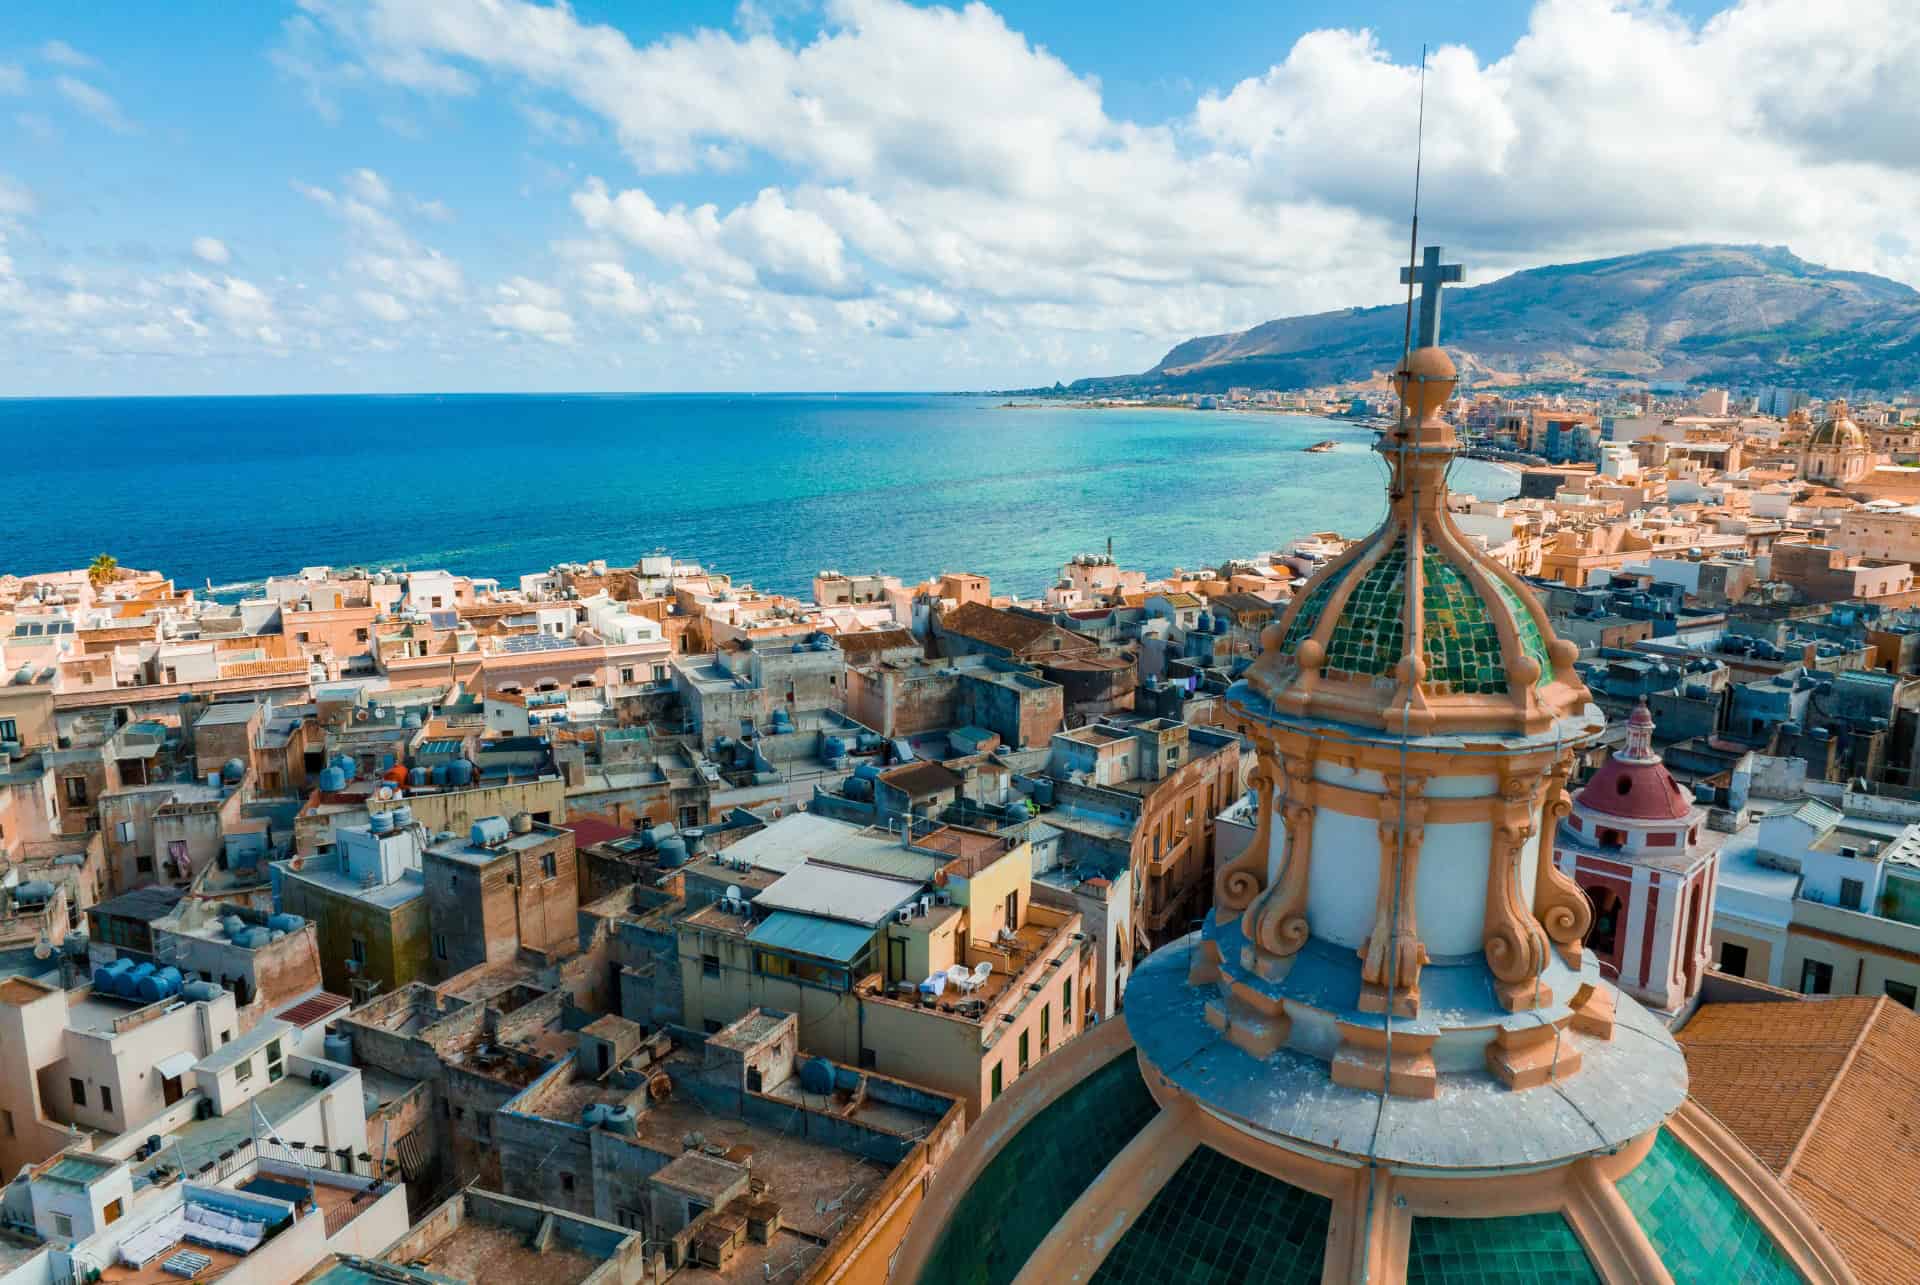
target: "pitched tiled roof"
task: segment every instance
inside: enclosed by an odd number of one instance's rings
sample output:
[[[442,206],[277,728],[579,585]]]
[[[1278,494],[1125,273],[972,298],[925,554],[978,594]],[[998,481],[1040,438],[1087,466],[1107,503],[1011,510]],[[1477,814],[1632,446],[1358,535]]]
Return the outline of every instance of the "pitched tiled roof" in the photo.
[[[918,646],[917,641],[909,631],[902,629],[885,629],[836,634],[834,640],[850,662],[863,658],[879,651]]]
[[[1920,1015],[1887,998],[1851,997],[1827,1000],[1704,1005],[1678,1036],[1688,1061],[1693,1097],[1723,1122],[1781,1178],[1832,1239],[1862,1281],[1912,1281],[1920,1278],[1920,1143],[1911,1126],[1920,1115]]]
[[[945,614],[940,623],[943,631],[1015,652],[1031,645],[1056,627],[1048,620],[1001,610],[976,603],[966,603]]]

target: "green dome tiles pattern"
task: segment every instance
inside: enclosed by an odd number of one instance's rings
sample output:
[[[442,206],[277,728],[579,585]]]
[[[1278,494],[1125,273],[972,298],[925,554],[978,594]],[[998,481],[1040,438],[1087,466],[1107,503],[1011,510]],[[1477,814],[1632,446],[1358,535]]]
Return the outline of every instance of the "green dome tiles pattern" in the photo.
[[[1498,632],[1482,598],[1464,574],[1441,559],[1435,546],[1424,547],[1422,601],[1426,682],[1449,694],[1504,694],[1508,685]]]
[[[1528,1215],[1474,1219],[1461,1218],[1417,1217],[1413,1218],[1406,1279],[1409,1285],[1600,1285],[1600,1279],[1566,1218],[1557,1212]]]
[[[1304,603],[1289,625],[1282,644],[1282,650],[1289,654],[1303,641],[1310,636],[1340,577],[1329,575],[1310,591]]]
[[[1333,1202],[1249,1168],[1206,1146],[1199,1146],[1153,1198],[1093,1275],[1091,1285],[1214,1285],[1219,1282],[1276,1285],[1307,1285],[1321,1281]]]
[[[1647,1157],[1616,1186],[1674,1281],[1698,1285],[1790,1285],[1802,1279],[1757,1221],[1706,1165],[1663,1127]]]
[[[1503,580],[1495,577],[1495,585],[1512,612],[1519,641],[1524,653],[1539,663],[1541,673],[1535,685],[1542,688],[1553,681],[1553,668],[1547,642],[1532,613],[1519,595]]]
[[[1079,1082],[1041,1111],[1001,1147],[958,1203],[928,1258],[922,1280],[943,1285],[1006,1285],[1104,1167],[1155,1115],[1158,1108],[1139,1072],[1136,1054],[1130,1049]]]
[[[1361,677],[1374,677],[1392,673],[1404,654],[1404,629],[1406,541],[1402,535],[1376,563],[1367,570],[1346,600],[1327,643],[1326,660],[1323,673],[1340,673]]]

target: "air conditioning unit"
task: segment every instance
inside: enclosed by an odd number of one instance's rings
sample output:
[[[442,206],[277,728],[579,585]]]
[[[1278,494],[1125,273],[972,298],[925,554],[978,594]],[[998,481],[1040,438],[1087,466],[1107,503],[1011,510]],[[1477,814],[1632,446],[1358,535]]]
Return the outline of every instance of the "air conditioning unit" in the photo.
[[[908,907],[901,907],[895,913],[895,922],[903,924],[910,922],[912,914]]]

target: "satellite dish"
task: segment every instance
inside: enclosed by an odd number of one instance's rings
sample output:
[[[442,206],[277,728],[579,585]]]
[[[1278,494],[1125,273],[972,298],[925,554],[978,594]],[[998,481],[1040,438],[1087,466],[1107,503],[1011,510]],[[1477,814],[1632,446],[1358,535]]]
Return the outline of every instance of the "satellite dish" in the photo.
[[[34,959],[43,961],[51,957],[54,952],[52,945],[48,938],[43,934],[33,948]]]

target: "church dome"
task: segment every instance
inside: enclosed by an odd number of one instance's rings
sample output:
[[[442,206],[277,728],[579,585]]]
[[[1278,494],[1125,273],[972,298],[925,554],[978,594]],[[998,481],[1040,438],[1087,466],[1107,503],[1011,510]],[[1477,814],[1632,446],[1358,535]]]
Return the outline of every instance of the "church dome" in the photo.
[[[1850,417],[1846,401],[1837,401],[1830,406],[1829,417],[1811,433],[1808,444],[1813,449],[1865,449],[1869,446],[1866,435]]]
[[[1626,748],[1610,756],[1577,796],[1581,806],[1595,813],[1636,821],[1684,820],[1690,815],[1694,801],[1675,780],[1651,745],[1653,721],[1644,700],[1635,708],[1628,722],[1628,742]]]
[[[1436,415],[1455,387],[1455,367],[1438,346],[1416,350],[1395,377],[1410,412],[1378,445],[1393,472],[1386,520],[1307,585],[1284,616],[1263,635],[1263,654],[1248,672],[1249,681],[1280,711],[1399,731],[1535,732],[1585,707],[1589,694],[1572,667],[1578,648],[1556,641],[1546,617],[1519,577],[1490,560],[1458,531],[1447,507],[1446,471],[1459,447],[1452,429]]]

